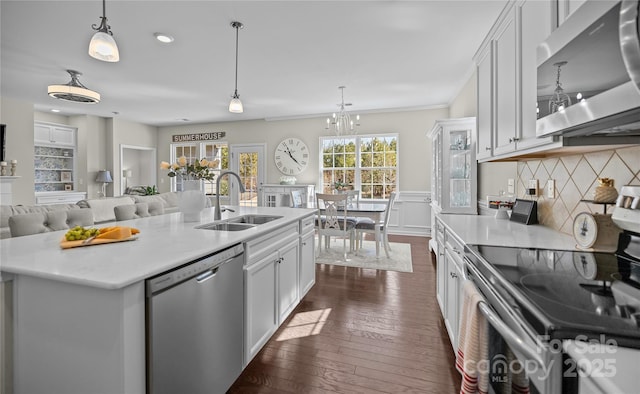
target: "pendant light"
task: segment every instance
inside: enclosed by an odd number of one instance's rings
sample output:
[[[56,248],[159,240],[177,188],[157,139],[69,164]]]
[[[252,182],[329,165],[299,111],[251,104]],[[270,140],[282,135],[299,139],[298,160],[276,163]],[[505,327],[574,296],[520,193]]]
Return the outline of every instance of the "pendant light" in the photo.
[[[60,85],[48,85],[48,95],[54,98],[72,102],[95,104],[100,101],[100,93],[88,89],[78,81],[78,76],[83,74],[74,70],[65,70],[71,75],[71,80],[68,84]]]
[[[560,77],[561,67],[566,65],[569,62],[565,61],[559,61],[561,62],[554,63],[553,66],[557,67],[557,72],[556,87],[553,94],[550,99],[549,104],[549,113],[559,112],[563,111],[572,104],[571,99],[569,95],[565,93],[560,82]]]
[[[111,32],[110,27],[107,23],[106,10],[106,0],[103,0],[103,14],[99,26],[92,24],[92,29],[97,31],[93,36],[90,42],[88,52],[90,56],[101,61],[112,62],[119,62],[119,53],[117,45],[113,37],[113,33]]]
[[[233,113],[243,113],[243,105],[239,97],[237,86],[238,64],[238,33],[239,29],[243,28],[243,23],[235,21],[230,24],[236,31],[236,46],[235,85],[235,89],[233,97],[229,105],[229,111]]]

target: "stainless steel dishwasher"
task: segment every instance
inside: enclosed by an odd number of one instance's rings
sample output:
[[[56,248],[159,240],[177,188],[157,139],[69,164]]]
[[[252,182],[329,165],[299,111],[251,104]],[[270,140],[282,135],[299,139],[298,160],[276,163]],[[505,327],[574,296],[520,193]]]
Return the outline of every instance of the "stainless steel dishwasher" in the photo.
[[[147,348],[147,393],[157,394],[166,393],[212,394],[225,393],[242,371],[243,339],[243,246],[239,244],[155,277],[146,280]]]

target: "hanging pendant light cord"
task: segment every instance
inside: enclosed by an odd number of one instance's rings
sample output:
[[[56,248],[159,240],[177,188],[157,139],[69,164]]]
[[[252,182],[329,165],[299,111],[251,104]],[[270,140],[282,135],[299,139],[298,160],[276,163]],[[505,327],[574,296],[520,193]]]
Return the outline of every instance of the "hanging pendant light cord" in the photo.
[[[236,48],[235,69],[235,86],[234,97],[238,97],[237,91],[238,71],[238,48],[239,30],[240,26],[242,25],[237,22],[234,22],[234,26],[236,30]]]

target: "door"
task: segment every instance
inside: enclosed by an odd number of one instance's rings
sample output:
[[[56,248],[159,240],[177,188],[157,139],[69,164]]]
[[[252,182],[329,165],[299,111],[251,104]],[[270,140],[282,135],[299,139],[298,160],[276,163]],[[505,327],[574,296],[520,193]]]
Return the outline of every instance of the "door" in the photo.
[[[266,148],[265,144],[246,144],[241,145],[231,145],[231,161],[230,166],[231,170],[239,174],[245,187],[245,192],[241,194],[238,200],[238,193],[232,192],[230,196],[230,204],[235,205],[256,207],[260,205],[259,196],[259,185],[265,182],[265,162]],[[231,190],[237,190],[236,178],[230,178]]]
[[[247,364],[268,340],[278,327],[277,295],[278,253],[274,252],[257,262],[249,262],[250,266],[244,270],[246,291],[245,308],[245,354],[244,363]]]
[[[279,317],[278,324],[281,324],[287,317],[297,304],[299,299],[298,284],[299,239],[294,240],[280,249],[280,257],[278,261],[278,281],[279,307],[278,305]]]

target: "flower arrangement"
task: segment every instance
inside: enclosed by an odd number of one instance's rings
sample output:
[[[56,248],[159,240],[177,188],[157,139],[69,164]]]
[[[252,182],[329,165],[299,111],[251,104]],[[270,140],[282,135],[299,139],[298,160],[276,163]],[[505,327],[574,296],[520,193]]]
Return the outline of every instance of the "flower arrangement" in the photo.
[[[338,191],[341,191],[346,189],[347,184],[339,181],[335,181],[337,182],[334,182],[334,189]]]
[[[216,174],[213,170],[218,168],[219,160],[214,160],[210,161],[204,158],[197,160],[193,163],[189,164],[185,156],[180,156],[174,164],[162,161],[160,165],[161,169],[169,170],[167,175],[170,177],[180,176],[187,180],[198,180],[205,179],[203,180],[213,181],[216,175]]]

